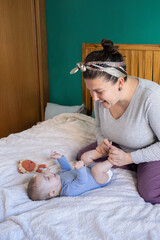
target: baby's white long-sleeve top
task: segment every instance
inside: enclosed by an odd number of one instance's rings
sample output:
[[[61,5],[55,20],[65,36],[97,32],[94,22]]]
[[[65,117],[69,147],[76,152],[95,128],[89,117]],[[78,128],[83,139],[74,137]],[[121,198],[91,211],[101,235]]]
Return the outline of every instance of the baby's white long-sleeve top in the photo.
[[[134,163],[138,164],[138,163],[154,161],[160,160],[160,86],[152,81],[138,78],[139,82],[136,90],[126,110],[123,114],[119,119],[114,119],[110,113],[109,109],[104,108],[99,101],[94,102],[94,107],[96,122],[96,135],[98,144],[105,138],[117,144],[126,152],[131,152],[132,159]]]

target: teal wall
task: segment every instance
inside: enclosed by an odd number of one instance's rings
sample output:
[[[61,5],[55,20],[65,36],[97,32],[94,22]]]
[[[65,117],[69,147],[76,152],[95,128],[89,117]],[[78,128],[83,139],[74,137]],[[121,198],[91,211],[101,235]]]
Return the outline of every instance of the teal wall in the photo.
[[[160,0],[150,0],[125,0],[121,1],[117,0],[112,1],[106,0],[58,0],[46,0],[47,37],[49,75],[50,102],[52,102],[64,105],[80,105],[82,102],[82,92],[81,73],[79,72],[73,75],[69,74],[70,70],[75,67],[76,63],[81,61],[82,57],[82,43],[100,43],[102,38],[107,38],[116,43],[156,44],[160,44]]]

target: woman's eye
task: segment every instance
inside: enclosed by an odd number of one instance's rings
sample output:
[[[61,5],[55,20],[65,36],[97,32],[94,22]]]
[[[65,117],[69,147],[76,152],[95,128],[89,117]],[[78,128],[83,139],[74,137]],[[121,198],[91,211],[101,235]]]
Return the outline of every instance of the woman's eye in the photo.
[[[97,91],[98,94],[102,94],[103,91]]]

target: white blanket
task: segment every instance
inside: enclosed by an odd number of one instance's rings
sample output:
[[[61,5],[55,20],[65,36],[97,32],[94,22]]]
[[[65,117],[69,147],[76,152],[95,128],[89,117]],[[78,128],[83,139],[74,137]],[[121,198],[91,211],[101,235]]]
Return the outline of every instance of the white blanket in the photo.
[[[80,114],[60,114],[55,117],[18,134],[13,134],[6,138],[0,139],[0,236],[0,240],[23,240],[27,239],[32,240],[71,240],[69,239],[78,240],[98,240],[102,239],[107,240],[160,240],[160,204],[153,205],[145,202],[139,195],[137,191],[136,173],[130,171],[119,169],[113,169],[114,174],[112,182],[108,186],[87,192],[78,197],[59,197],[45,201],[39,201],[35,202],[28,199],[26,192],[27,185],[29,180],[34,174],[20,174],[17,170],[17,164],[20,159],[30,159],[38,163],[45,163],[53,171],[59,171],[59,165],[53,162],[49,157],[51,150],[55,150],[65,155],[72,165],[76,160],[76,156],[79,150],[85,146],[95,141],[94,128],[94,120],[90,117]]]

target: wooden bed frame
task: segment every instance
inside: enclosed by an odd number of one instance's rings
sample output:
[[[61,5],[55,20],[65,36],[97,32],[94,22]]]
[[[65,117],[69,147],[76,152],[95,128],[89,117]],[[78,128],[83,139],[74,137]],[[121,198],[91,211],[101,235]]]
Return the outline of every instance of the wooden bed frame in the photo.
[[[123,55],[127,65],[127,74],[133,76],[139,77],[141,78],[148,79],[157,83],[160,84],[160,45],[154,45],[134,44],[116,44],[114,45],[119,46],[119,50],[122,54]],[[85,85],[84,80],[82,77],[83,98],[83,103],[87,108],[87,114],[91,116],[93,106],[92,99],[88,90]],[[85,59],[88,54],[93,51],[99,50],[103,49],[102,48],[101,44],[97,44],[83,43],[82,46],[82,61],[83,63]]]

